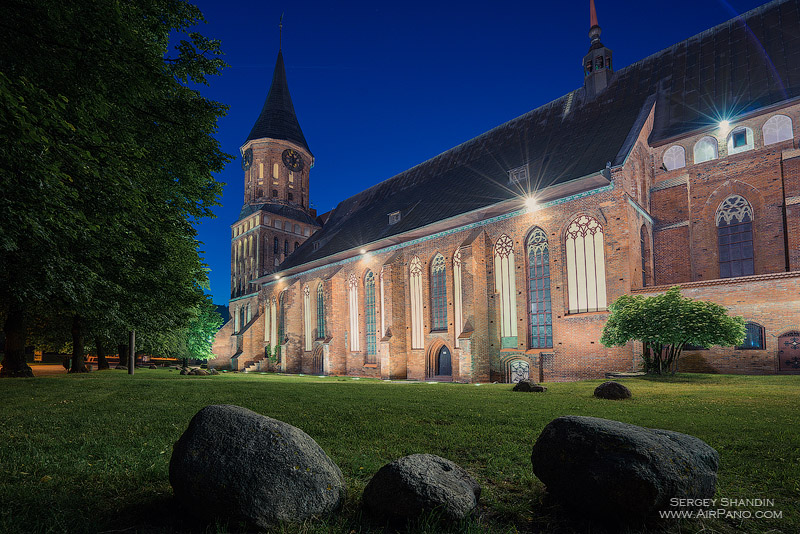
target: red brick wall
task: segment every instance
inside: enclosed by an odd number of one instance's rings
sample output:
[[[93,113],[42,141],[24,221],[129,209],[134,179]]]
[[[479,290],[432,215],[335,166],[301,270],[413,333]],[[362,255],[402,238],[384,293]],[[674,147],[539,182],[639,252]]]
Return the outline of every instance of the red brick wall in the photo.
[[[741,316],[746,320],[760,324],[765,329],[765,350],[740,350],[733,347],[713,347],[707,350],[684,351],[679,362],[679,371],[745,374],[769,374],[777,372],[777,339],[783,332],[800,329],[800,272],[792,272],[713,281],[688,283],[681,286],[681,294],[686,297],[717,303],[725,307],[730,315]],[[647,296],[666,290],[666,286],[635,292]]]

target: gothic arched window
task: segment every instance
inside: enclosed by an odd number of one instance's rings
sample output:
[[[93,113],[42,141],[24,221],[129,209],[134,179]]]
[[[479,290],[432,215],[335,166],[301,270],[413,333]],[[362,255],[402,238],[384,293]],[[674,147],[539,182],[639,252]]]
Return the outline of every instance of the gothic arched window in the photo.
[[[727,278],[754,275],[754,253],[752,227],[753,219],[753,209],[747,200],[738,195],[731,195],[722,202],[717,210],[715,220],[717,228],[719,256],[720,278]]]
[[[311,314],[310,291],[309,287],[305,286],[303,289],[303,308],[304,330],[304,351],[312,351],[312,327]]]
[[[274,350],[276,346],[280,345],[280,340],[278,339],[277,312],[277,305],[275,297],[272,297],[270,304],[270,341]]]
[[[447,331],[447,300],[446,283],[445,260],[444,256],[439,253],[434,258],[431,264],[430,283],[431,314],[433,331]]]
[[[764,146],[787,140],[793,139],[793,131],[792,120],[788,116],[782,115],[775,115],[765,122],[763,129]]]
[[[375,277],[372,271],[368,271],[365,277],[364,283],[365,287],[365,312],[367,355],[365,363],[372,364],[376,363],[377,346],[376,323]]]
[[[280,346],[284,343],[285,321],[285,291],[280,294],[279,298],[278,307],[278,317],[277,338],[277,342]],[[279,351],[278,358],[279,364],[282,360],[282,355]]]
[[[424,349],[423,316],[422,285],[421,274],[422,276],[422,266],[421,261],[418,256],[414,256],[410,262],[409,271],[410,285],[409,283],[410,294],[412,349]]]
[[[324,284],[320,283],[317,289],[317,338],[321,339],[325,338],[325,326],[324,303],[324,292],[323,285]]]
[[[546,232],[536,226],[530,234],[527,241],[528,267],[528,280],[529,348],[553,348],[551,295],[550,288],[549,249]]]
[[[515,264],[513,248],[513,241],[508,235],[504,234],[496,241],[494,248],[495,290],[500,295],[501,329],[501,337],[517,337],[516,287],[515,282]]]
[[[349,276],[348,289],[350,325],[350,350],[355,352],[360,350],[360,336],[358,316],[358,280],[354,273]]]
[[[669,171],[685,167],[686,166],[685,153],[685,149],[679,145],[675,145],[666,150],[663,157],[663,161],[665,168]]]
[[[583,215],[574,220],[567,229],[566,240],[567,273],[568,283],[568,313],[579,313],[606,310],[606,288],[604,254],[603,228],[597,220],[589,216]]]
[[[714,137],[706,136],[699,140],[694,147],[694,162],[695,164],[716,159],[718,158],[718,145],[717,141]]]

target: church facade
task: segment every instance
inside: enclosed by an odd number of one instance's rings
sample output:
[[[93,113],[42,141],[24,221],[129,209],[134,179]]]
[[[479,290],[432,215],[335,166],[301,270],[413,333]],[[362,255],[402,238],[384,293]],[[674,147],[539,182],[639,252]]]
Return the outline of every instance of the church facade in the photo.
[[[320,218],[308,208],[309,168],[314,161],[291,105],[280,52],[266,106],[242,149],[245,169],[245,204],[232,232],[231,320],[217,334],[211,366],[234,369],[471,382],[597,378],[611,372],[638,369],[640,346],[605,348],[599,341],[610,303],[623,294],[654,295],[678,284],[685,296],[717,302],[748,323],[744,346],[684,349],[680,371],[759,373],[800,373],[800,110],[800,0],[778,0],[765,5],[624,68],[615,71],[612,51],[603,44],[592,4],[589,50],[583,61],[584,86],[341,202],[333,211]],[[281,347],[273,362],[264,349]]]

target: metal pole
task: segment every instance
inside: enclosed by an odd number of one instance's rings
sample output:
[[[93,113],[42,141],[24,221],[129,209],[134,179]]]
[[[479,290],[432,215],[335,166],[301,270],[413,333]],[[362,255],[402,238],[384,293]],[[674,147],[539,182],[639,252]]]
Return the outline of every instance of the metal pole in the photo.
[[[133,375],[135,370],[135,363],[136,359],[135,352],[135,331],[131,329],[129,336],[129,350],[128,373],[129,375]]]

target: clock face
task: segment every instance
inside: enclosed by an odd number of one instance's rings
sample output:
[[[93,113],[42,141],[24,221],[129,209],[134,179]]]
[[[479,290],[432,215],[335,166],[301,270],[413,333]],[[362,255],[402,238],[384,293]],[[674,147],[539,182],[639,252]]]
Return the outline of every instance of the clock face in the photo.
[[[242,166],[243,170],[247,170],[251,167],[253,159],[253,154],[252,149],[248,148],[243,154],[242,159]]]
[[[298,152],[292,149],[285,149],[282,154],[282,158],[284,165],[292,171],[297,172],[302,170],[304,165],[302,155]]]

